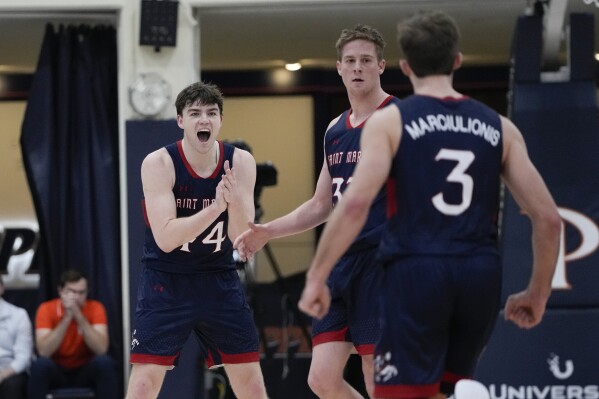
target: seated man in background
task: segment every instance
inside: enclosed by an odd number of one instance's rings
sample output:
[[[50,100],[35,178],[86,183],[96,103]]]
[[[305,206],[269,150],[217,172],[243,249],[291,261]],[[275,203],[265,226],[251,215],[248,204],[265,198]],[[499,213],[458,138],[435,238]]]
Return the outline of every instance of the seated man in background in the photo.
[[[28,388],[29,399],[45,399],[48,392],[52,389],[66,387],[89,387],[94,390],[97,399],[113,399],[117,397],[117,380],[116,365],[113,359],[106,354],[109,346],[109,338],[105,308],[100,302],[87,299],[88,287],[88,279],[80,270],[67,270],[62,274],[58,290],[59,298],[43,302],[38,308],[35,320],[35,341],[39,357],[32,365]]]
[[[4,283],[0,274],[0,399],[21,399],[25,397],[27,378],[27,372],[31,363],[32,355],[32,326],[28,315],[25,309],[12,305],[1,298],[4,293]]]

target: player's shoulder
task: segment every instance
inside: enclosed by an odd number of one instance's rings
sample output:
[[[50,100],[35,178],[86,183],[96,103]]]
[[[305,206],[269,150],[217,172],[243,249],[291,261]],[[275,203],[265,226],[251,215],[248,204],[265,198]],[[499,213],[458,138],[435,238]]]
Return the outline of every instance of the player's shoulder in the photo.
[[[326,130],[327,132],[339,122],[342,117],[345,113],[344,111],[343,113],[339,115],[330,121],[328,125]]]
[[[233,161],[234,165],[246,165],[255,164],[255,159],[251,153],[249,151],[239,148],[235,147],[233,154]]]
[[[150,153],[146,156],[142,162],[142,169],[164,167],[171,165],[172,167],[172,161],[170,156],[168,152],[164,146]]]
[[[388,98],[387,104],[386,105],[388,106],[394,104],[402,104],[400,103],[404,100],[396,96],[392,95],[391,94]]]
[[[381,108],[374,112],[372,116],[370,117],[368,123],[372,120],[376,123],[383,121],[391,121],[396,119],[400,116],[400,111],[398,107],[392,106],[386,106],[388,107]]]

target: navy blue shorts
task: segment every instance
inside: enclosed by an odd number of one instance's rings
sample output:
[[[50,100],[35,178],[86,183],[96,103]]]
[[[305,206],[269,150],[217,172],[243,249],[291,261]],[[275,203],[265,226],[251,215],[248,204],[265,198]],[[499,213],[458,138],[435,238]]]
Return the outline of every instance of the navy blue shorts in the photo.
[[[385,266],[381,299],[382,325],[381,340],[377,343],[375,353],[375,396],[379,398],[430,397],[438,392],[451,393],[458,379],[471,377],[481,354],[490,337],[499,311],[502,277],[501,261],[497,255],[478,255],[469,257],[408,257]]]
[[[332,270],[327,283],[331,294],[331,305],[328,313],[322,320],[312,319],[312,337],[313,345],[329,342],[352,342],[360,355],[374,354],[374,345],[380,336],[380,319],[377,309],[378,297],[380,293],[381,278],[383,271],[381,266],[375,262],[376,248],[360,252],[342,257]]]
[[[251,310],[247,303],[244,290],[236,270],[196,274],[177,274],[161,272],[144,267],[141,272],[134,326],[131,345],[131,363],[146,363],[172,366],[176,364],[181,349],[193,331],[197,336],[208,367],[259,361],[259,341]]]

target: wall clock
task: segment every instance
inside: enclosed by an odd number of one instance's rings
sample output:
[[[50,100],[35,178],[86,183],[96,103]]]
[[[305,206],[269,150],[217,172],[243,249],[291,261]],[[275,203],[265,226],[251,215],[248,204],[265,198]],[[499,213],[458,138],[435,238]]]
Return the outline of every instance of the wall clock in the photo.
[[[171,85],[157,73],[141,73],[129,88],[129,102],[135,112],[145,117],[152,117],[157,115],[163,111],[171,102]]]

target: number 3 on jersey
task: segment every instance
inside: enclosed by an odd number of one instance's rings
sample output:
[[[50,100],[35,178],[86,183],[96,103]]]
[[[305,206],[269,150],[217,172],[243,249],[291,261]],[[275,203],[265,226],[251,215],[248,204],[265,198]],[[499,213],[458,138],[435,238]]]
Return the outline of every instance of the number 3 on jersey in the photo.
[[[226,238],[223,232],[224,221],[219,221],[221,222],[217,223],[207,236],[202,240],[202,243],[207,245],[211,244],[215,244],[216,246],[213,252],[217,252],[221,250],[222,243]],[[179,250],[186,252],[190,252],[189,248],[189,244],[196,240],[195,239],[191,241],[184,244]]]
[[[332,179],[332,184],[334,187],[333,197],[337,198],[337,202],[342,199],[342,195],[341,188],[344,183],[344,179],[342,178],[337,177]],[[348,185],[352,182],[352,177],[349,177],[347,181],[346,185]]]
[[[461,214],[471,205],[474,184],[472,177],[465,172],[474,160],[475,158],[474,154],[470,151],[459,150],[441,149],[435,158],[436,161],[443,160],[456,161],[457,164],[447,177],[446,181],[453,183],[457,183],[462,185],[462,201],[458,204],[449,204],[445,202],[442,191],[432,197],[432,202],[436,209],[442,213],[447,215],[454,216]]]

